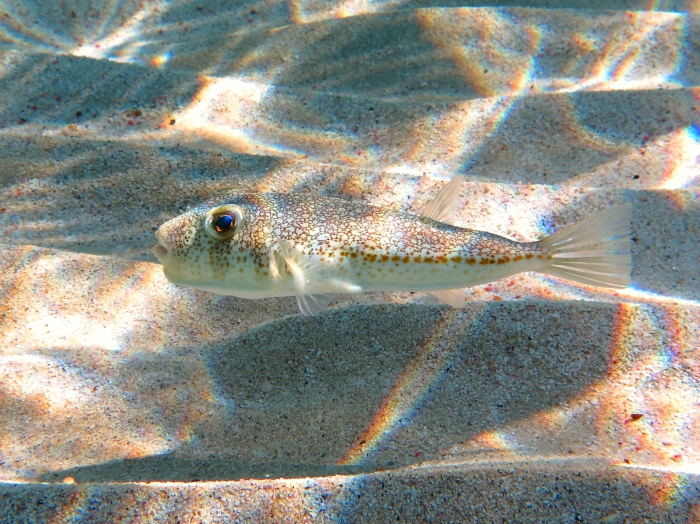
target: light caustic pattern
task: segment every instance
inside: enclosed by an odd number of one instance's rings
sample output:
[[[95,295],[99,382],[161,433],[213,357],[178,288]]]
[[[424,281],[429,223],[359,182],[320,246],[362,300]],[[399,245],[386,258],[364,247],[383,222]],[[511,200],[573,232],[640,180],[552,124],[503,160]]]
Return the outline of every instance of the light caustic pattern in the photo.
[[[700,317],[700,309],[675,306],[653,306],[634,304],[619,304],[611,342],[607,373],[604,379],[592,385],[578,397],[568,402],[566,408],[558,407],[535,416],[542,430],[561,432],[577,413],[592,409],[595,433],[595,448],[599,454],[620,467],[644,468],[665,473],[649,495],[655,503],[670,505],[678,502],[683,496],[683,473],[697,474],[700,470],[700,370],[699,333],[691,331]]]
[[[203,363],[197,359],[184,357],[171,349],[183,334],[177,327],[177,317],[171,309],[180,292],[167,286],[159,269],[151,264],[111,261],[107,258],[55,252],[25,247],[14,249],[14,257],[5,249],[4,260],[15,259],[4,268],[0,301],[3,319],[0,335],[0,394],[3,398],[1,453],[5,458],[2,476],[6,479],[36,479],[47,472],[123,459],[160,455],[190,442],[194,437],[192,428],[208,413],[214,414],[225,407],[212,388],[211,379]],[[100,442],[91,441],[96,432],[100,434]],[[120,414],[119,424],[114,423],[114,414]]]
[[[497,132],[521,97],[529,90],[536,65],[535,57],[539,52],[542,38],[539,29],[532,25],[520,26],[506,19],[493,20],[487,13],[458,10],[455,16],[437,11],[417,11],[416,18],[426,39],[436,46],[441,56],[453,62],[465,80],[480,96],[481,100],[477,102],[469,101],[458,104],[443,113],[436,112],[423,121],[416,122],[412,139],[415,144],[402,155],[402,164],[391,169],[402,171],[419,169],[438,159],[444,166],[464,164],[479,151],[483,143]],[[520,41],[524,42],[523,48],[515,51],[500,43],[496,35],[504,31],[517,33]],[[464,25],[480,27],[479,33],[472,42],[463,43],[456,37]]]
[[[309,85],[284,98],[275,83],[299,64],[291,51],[279,65],[260,72],[254,69],[266,52],[263,46],[233,60],[240,75],[202,73],[199,93],[178,112],[168,116],[151,138],[177,141],[205,139],[231,151],[289,159],[313,159],[353,166],[372,166],[385,173],[429,173],[439,178],[473,165],[492,138],[504,130],[520,104],[532,96],[548,97],[558,109],[573,143],[611,154],[620,162],[638,145],[612,139],[585,126],[572,97],[575,92],[672,89],[689,92],[700,105],[699,89],[685,86],[681,77],[689,23],[687,15],[672,13],[625,13],[626,22],[604,26],[557,28],[574,50],[569,61],[544,74],[541,55],[551,43],[549,27],[497,10],[420,10],[413,17],[424,38],[461,77],[470,96],[429,109],[427,116],[411,120],[407,137],[396,146],[375,132],[368,147],[350,124],[355,114],[329,128],[325,114],[296,122],[269,118],[278,106],[301,108],[299,98],[320,95]],[[43,468],[60,470],[66,466],[86,465],[169,452],[196,439],[195,427],[205,419],[228,416],[224,400],[219,399],[204,365],[188,354],[171,354],[170,346],[194,345],[229,335],[201,329],[201,319],[182,319],[193,294],[169,287],[156,265],[140,264],[99,272],[110,261],[104,257],[40,255],[30,248],[18,255],[12,269],[4,272],[2,351],[0,366],[3,397],[25,401],[36,410],[8,430],[0,441],[4,457],[31,457],[26,463],[12,465],[22,478],[36,478]],[[666,476],[650,495],[656,503],[672,506],[684,494],[680,473],[700,473],[699,339],[700,303],[633,289],[606,293],[541,277],[531,290],[534,297],[620,301],[606,376],[569,403],[532,416],[539,426],[555,433],[576,420],[576,414],[593,409],[598,451],[617,466],[662,470]],[[7,1],[2,9],[14,16],[0,27],[3,40],[38,52],[53,52],[167,68],[188,45],[173,46],[158,35],[180,29],[159,23],[171,2],[131,3],[121,10],[109,2],[90,30],[68,37],[24,23]],[[371,423],[337,461],[338,466],[365,463],[416,414],[454,356],[476,313],[469,309],[465,312],[448,311],[421,345],[378,408]],[[658,180],[644,188],[677,190],[698,184],[700,137],[697,125],[684,125],[648,140],[659,144],[662,168]],[[400,2],[345,2],[324,14],[301,2],[291,2],[291,22],[299,24],[393,8]],[[513,453],[537,447],[518,432],[517,421],[513,428],[493,428],[471,439],[479,449]],[[179,379],[154,392],[137,381],[146,364],[157,366],[176,357],[187,363]],[[299,168],[282,181],[273,172],[262,182],[261,189],[290,190],[309,179]],[[108,431],[105,446],[92,450],[78,437],[62,448],[63,435],[87,434],[96,429]],[[23,430],[39,428],[49,420],[57,440],[38,450]],[[81,491],[62,510],[65,517],[79,514],[89,503],[88,491]],[[405,199],[419,187],[403,181],[393,189]],[[41,282],[52,282],[55,288],[72,288],[74,301],[61,297]],[[674,193],[676,207],[682,210],[690,197]],[[100,377],[86,377],[81,373],[92,366]],[[648,9],[663,10],[664,2],[651,2]],[[416,101],[399,99],[391,102],[411,107]],[[106,411],[120,414],[117,428]],[[152,382],[161,375],[153,373],[143,380]],[[269,35],[285,35],[284,28]]]
[[[602,378],[565,403],[479,434],[454,448],[457,456],[467,449],[470,462],[494,459],[479,459],[473,451],[500,452],[498,460],[568,459],[577,457],[558,450],[577,446],[565,440],[572,428],[584,424],[575,431],[585,434],[590,430],[589,419],[594,422],[590,443],[575,452],[591,458],[600,458],[620,467],[645,468],[663,472],[661,480],[650,486],[650,499],[655,503],[671,506],[683,498],[683,473],[697,474],[700,470],[700,355],[700,335],[695,327],[700,319],[700,309],[669,304],[651,305],[621,303],[617,307],[606,372]],[[342,465],[360,464],[369,460],[381,449],[388,438],[395,436],[408,424],[434,386],[442,379],[444,370],[454,358],[463,336],[476,319],[475,314],[468,309],[466,315],[450,312],[437,325],[436,331],[425,339],[378,408],[372,421],[337,464]],[[532,428],[538,428],[535,437]]]
[[[127,134],[133,141],[148,138],[182,142],[210,141],[228,150],[291,159],[307,158],[350,166],[373,166],[381,170],[407,173],[466,170],[478,160],[482,151],[504,127],[511,115],[526,98],[541,95],[552,96],[574,142],[602,151],[624,155],[637,144],[617,143],[582,125],[569,95],[575,91],[655,90],[685,88],[681,77],[689,21],[683,13],[638,12],[620,15],[619,19],[556,18],[557,33],[542,24],[539,17],[499,9],[416,10],[412,19],[404,22],[416,24],[425,41],[433,45],[437,56],[453,65],[452,74],[463,77],[465,92],[473,92],[463,100],[435,107],[425,116],[398,123],[407,137],[399,141],[389,137],[392,133],[380,125],[377,129],[359,129],[353,123],[361,115],[349,114],[344,122],[305,102],[322,94],[314,91],[313,86],[282,92],[275,84],[295,69],[306,48],[318,44],[313,40],[284,40],[285,31],[270,34],[275,43],[269,50],[261,45],[235,57],[229,67],[240,73],[215,75],[216,63],[201,69],[201,91],[183,109],[164,119],[156,132],[132,130]],[[177,38],[177,45],[172,44],[173,23],[162,22],[171,7],[169,2],[131,3],[121,9],[110,2],[97,22],[93,20],[64,41],[46,29],[46,45],[41,48],[42,34],[35,35],[19,14],[5,28],[6,40],[44,50],[45,46],[62,53],[163,67],[178,56],[196,51],[199,37],[193,39],[194,50],[188,48],[187,39]],[[668,162],[660,188],[686,187],[697,179],[697,133],[686,127],[669,141]],[[394,3],[343,2],[336,7],[341,11],[318,15],[323,18],[395,8]],[[556,66],[545,64],[542,52],[556,44],[552,40],[555,34],[571,47],[570,58]],[[300,14],[316,4],[291,3],[292,21],[304,23],[316,18]],[[85,121],[84,136],[99,135],[102,123]],[[197,19],[187,20],[188,31],[203,31],[205,23]],[[316,39],[328,36],[326,26],[315,27]],[[398,97],[399,107],[414,106],[414,101]],[[220,15],[239,20],[244,13],[238,11]],[[651,143],[664,145],[667,137],[650,137]],[[223,60],[226,47],[212,51]],[[235,31],[242,38],[246,34],[247,25]],[[289,120],[276,109],[284,107],[283,114],[295,113]],[[389,51],[401,59],[401,48]],[[230,32],[220,35],[224,43]],[[276,20],[283,27],[289,20]],[[663,63],[655,59],[664,54]]]
[[[404,425],[408,424],[412,416],[432,386],[436,384],[451,361],[458,347],[458,340],[473,321],[475,311],[467,310],[450,311],[438,322],[433,332],[420,345],[415,355],[396,380],[390,392],[383,401],[370,424],[344,456],[336,463],[341,466],[360,464],[379,448],[385,440]]]
[[[82,520],[106,497],[112,499],[110,516],[118,515],[120,521],[138,522],[147,519],[173,521],[173,513],[177,512],[177,520],[185,522],[219,522],[224,514],[229,521],[307,522],[325,521],[324,517],[332,513],[332,507],[322,495],[337,494],[343,486],[338,478],[325,479],[307,479],[251,480],[243,481],[239,490],[233,489],[231,484],[226,482],[201,482],[190,484],[179,484],[156,482],[128,485],[128,489],[121,490],[119,486],[115,489],[116,496],[105,495],[101,485],[88,484],[82,486],[63,499],[67,501],[60,505],[46,522],[52,524]],[[231,499],[238,493],[233,504]]]
[[[638,144],[614,140],[588,127],[581,121],[571,93],[585,91],[684,89],[683,81],[677,78],[683,67],[686,15],[670,13],[628,13],[625,23],[591,22],[582,29],[566,29],[572,48],[571,59],[553,71],[543,70],[541,51],[553,45],[548,28],[494,9],[418,10],[413,17],[425,40],[433,45],[438,57],[453,64],[454,72],[464,79],[465,90],[474,92],[464,100],[442,104],[410,122],[407,139],[398,144],[390,143],[385,129],[365,130],[373,139],[369,141],[357,135],[350,124],[333,129],[312,124],[313,120],[327,120],[323,115],[289,127],[276,116],[271,123],[266,117],[278,103],[295,104],[274,86],[277,77],[284,77],[296,59],[291,55],[276,67],[266,70],[257,83],[233,76],[202,79],[202,88],[189,107],[177,117],[178,124],[170,130],[165,124],[163,133],[203,138],[230,150],[292,158],[308,158],[351,166],[374,165],[387,172],[413,173],[464,170],[477,161],[484,148],[506,125],[511,115],[527,97],[548,96],[559,110],[570,140],[577,145],[635,160],[630,154]],[[650,145],[658,144],[669,165],[664,170],[662,188],[685,187],[697,179],[697,135],[691,127],[683,127],[676,135],[649,137]],[[260,76],[253,65],[261,60],[240,57],[235,68]],[[661,65],[653,59],[659,52],[669,56]],[[311,91],[300,96],[313,98],[321,94]]]
[[[700,473],[700,467],[700,374],[699,335],[689,327],[697,324],[700,314],[698,310],[679,307],[652,307],[627,304],[620,304],[610,354],[609,376],[602,388],[596,422],[598,436],[613,449],[617,443],[617,464],[629,467],[647,468],[666,472],[662,483],[650,494],[655,502],[670,505],[676,503],[683,494],[683,479],[673,473]]]

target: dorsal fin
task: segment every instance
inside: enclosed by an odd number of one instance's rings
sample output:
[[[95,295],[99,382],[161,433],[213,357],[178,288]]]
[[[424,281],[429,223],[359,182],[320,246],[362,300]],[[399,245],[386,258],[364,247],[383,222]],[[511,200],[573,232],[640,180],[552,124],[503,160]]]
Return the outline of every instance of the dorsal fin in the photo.
[[[457,175],[439,191],[437,195],[427,204],[422,213],[422,216],[438,221],[452,225],[457,213],[458,198],[459,198],[461,186],[465,179],[463,175]]]

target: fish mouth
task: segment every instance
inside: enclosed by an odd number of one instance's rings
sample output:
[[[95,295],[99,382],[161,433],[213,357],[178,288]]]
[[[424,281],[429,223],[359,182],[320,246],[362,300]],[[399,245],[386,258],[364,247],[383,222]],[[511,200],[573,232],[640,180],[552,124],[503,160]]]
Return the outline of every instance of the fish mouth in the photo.
[[[163,263],[169,252],[167,248],[166,247],[159,243],[159,244],[155,245],[152,250],[156,258],[162,263]]]
[[[160,231],[156,231],[156,237],[159,243],[153,247],[152,251],[155,256],[160,263],[164,265],[169,253],[169,249],[167,244],[160,235]]]

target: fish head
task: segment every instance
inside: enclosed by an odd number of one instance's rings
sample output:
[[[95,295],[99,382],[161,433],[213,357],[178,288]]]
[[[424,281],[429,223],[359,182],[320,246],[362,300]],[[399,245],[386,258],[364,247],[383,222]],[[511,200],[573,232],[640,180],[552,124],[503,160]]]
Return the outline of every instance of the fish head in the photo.
[[[196,207],[162,224],[156,232],[158,243],[152,251],[163,267],[165,275],[171,283],[227,294],[236,294],[235,289],[243,289],[252,284],[251,273],[260,273],[262,254],[267,243],[255,221],[260,214],[260,205],[244,195],[235,194],[224,198],[218,198]]]

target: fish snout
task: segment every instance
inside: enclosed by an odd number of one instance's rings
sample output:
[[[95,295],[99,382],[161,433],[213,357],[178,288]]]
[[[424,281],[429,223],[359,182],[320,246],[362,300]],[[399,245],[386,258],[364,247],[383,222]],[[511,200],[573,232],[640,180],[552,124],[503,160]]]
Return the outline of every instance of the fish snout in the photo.
[[[171,247],[167,241],[162,237],[160,229],[156,233],[156,237],[159,243],[153,247],[153,253],[158,260],[163,264],[164,264],[171,250]]]

